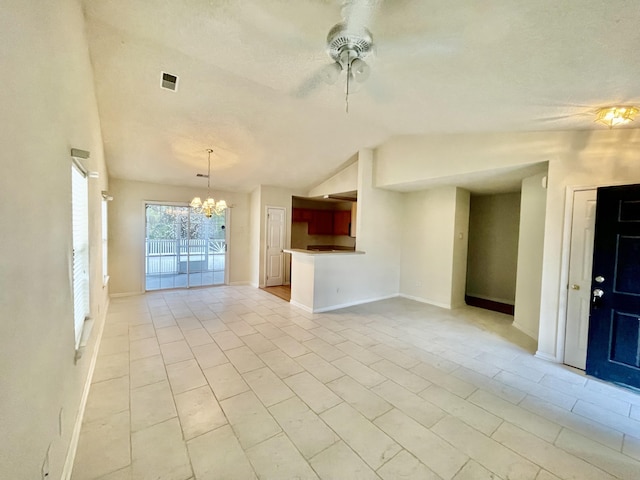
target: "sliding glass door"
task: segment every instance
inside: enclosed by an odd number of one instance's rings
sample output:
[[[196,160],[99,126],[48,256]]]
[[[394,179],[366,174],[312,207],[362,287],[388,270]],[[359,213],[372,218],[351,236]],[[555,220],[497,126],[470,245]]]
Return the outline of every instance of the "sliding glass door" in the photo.
[[[145,264],[145,290],[151,290],[225,284],[226,253],[227,249],[226,236],[226,211],[219,216],[214,215],[209,219],[186,206],[148,203],[146,209]]]

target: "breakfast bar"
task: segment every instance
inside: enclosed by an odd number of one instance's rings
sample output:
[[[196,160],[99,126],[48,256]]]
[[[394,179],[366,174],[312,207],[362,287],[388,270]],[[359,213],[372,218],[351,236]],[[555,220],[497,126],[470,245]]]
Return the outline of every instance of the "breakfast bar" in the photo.
[[[291,298],[290,303],[306,311],[315,313],[333,310],[351,305],[353,296],[360,282],[359,277],[363,271],[362,266],[365,256],[365,252],[352,250],[316,250],[288,249],[283,252],[291,254]]]

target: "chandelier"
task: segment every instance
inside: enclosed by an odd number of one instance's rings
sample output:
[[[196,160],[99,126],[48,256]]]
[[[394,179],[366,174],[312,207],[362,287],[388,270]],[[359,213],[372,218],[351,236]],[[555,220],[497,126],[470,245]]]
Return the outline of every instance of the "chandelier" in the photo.
[[[203,213],[205,217],[210,218],[214,215],[220,215],[227,207],[225,200],[218,200],[217,202],[210,196],[211,158],[212,149],[207,149],[208,155],[207,191],[207,199],[203,202],[200,197],[196,196],[190,203],[190,207],[198,214]],[[205,175],[199,174],[197,176],[203,176]]]
[[[596,113],[597,116],[595,121],[602,123],[610,128],[620,125],[628,123],[634,120],[634,117],[639,113],[639,109],[633,106],[615,106],[611,107],[600,108]]]

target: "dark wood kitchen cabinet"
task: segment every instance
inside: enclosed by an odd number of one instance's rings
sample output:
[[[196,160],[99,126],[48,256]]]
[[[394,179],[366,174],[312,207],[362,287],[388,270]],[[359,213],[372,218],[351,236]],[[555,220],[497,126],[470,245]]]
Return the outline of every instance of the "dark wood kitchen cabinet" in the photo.
[[[327,210],[313,210],[313,217],[308,227],[308,235],[333,235],[333,211]]]
[[[351,211],[341,211],[334,211],[333,224],[333,235],[350,235]]]
[[[321,210],[298,208],[294,208],[292,212],[292,222],[299,222],[308,223],[308,235],[350,235],[351,211],[343,211]]]
[[[293,208],[292,217],[292,222],[311,222],[313,219],[313,210],[309,209],[299,208]]]

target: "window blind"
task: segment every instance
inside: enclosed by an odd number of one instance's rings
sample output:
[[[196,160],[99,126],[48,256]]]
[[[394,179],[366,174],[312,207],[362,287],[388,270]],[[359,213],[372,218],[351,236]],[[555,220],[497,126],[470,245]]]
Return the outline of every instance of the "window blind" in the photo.
[[[106,199],[102,199],[102,260],[103,284],[106,285],[109,277],[108,276],[108,203]]]
[[[75,345],[77,350],[81,338],[84,321],[89,314],[89,251],[88,228],[88,191],[87,178],[74,163],[71,168],[72,172],[72,221],[73,243],[73,293],[74,311]]]

